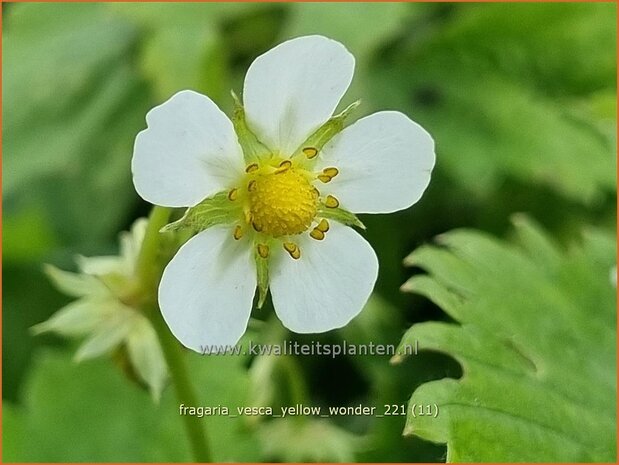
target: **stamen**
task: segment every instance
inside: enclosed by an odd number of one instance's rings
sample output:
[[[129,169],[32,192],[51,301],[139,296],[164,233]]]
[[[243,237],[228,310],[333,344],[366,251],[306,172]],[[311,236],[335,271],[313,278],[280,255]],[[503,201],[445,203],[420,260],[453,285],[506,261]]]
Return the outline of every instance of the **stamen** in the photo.
[[[259,169],[259,167],[257,163],[253,163],[249,165],[248,165],[245,170],[246,173],[250,173],[255,171]]]
[[[254,221],[252,221],[252,226],[256,232],[261,232],[263,228],[262,225]]]
[[[321,174],[317,176],[317,179],[324,183],[328,183],[331,179],[331,177],[325,174]]]
[[[291,168],[292,164],[293,163],[289,160],[285,160],[280,163],[279,168],[274,172],[279,173],[286,171]]]
[[[233,201],[237,199],[238,197],[238,189],[236,188],[234,188],[230,190],[228,194],[228,199],[231,201]]]
[[[303,153],[305,154],[308,159],[312,159],[316,157],[318,153],[318,151],[316,148],[312,147],[306,147],[302,149]]]
[[[310,233],[310,235],[313,239],[318,240],[323,240],[325,237],[325,233],[317,228],[314,228]]]
[[[321,219],[321,220],[315,229],[317,229],[322,232],[324,233],[328,232],[329,228],[329,224],[327,220],[325,219]]]
[[[260,257],[261,257],[264,259],[268,258],[269,254],[269,247],[265,244],[258,244],[257,247],[257,251]]]
[[[332,178],[336,177],[339,173],[339,171],[337,168],[333,167],[329,167],[322,170],[323,174]]]
[[[338,199],[331,195],[328,195],[326,198],[324,203],[326,207],[331,208],[335,208],[339,207],[339,203]]]
[[[239,240],[241,239],[243,235],[243,231],[241,225],[236,225],[235,229],[234,230],[233,236],[235,240]]]
[[[290,242],[284,242],[283,245],[284,248],[289,254],[295,260],[300,258],[301,254],[299,247],[295,244]]]
[[[248,183],[248,191],[253,192],[255,191],[257,186],[257,181],[255,180],[253,180]]]

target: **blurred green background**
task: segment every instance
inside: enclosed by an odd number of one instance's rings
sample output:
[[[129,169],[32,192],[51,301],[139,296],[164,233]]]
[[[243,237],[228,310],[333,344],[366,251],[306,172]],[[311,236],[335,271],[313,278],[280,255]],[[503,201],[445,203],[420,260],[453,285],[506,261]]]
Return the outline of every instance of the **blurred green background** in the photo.
[[[134,136],[145,127],[145,112],[179,90],[189,88],[209,95],[228,114],[232,107],[230,88],[240,92],[245,71],[255,57],[285,39],[314,32],[342,41],[357,58],[356,75],[342,106],[361,98],[360,116],[381,109],[399,109],[424,126],[436,140],[437,164],[430,187],[420,202],[407,211],[361,218],[367,227],[366,236],[377,251],[381,267],[375,296],[361,318],[341,331],[323,336],[322,340],[398,344],[405,330],[418,321],[449,319],[439,308],[422,297],[401,293],[399,288],[412,272],[401,264],[407,253],[444,232],[465,226],[508,238],[512,214],[524,211],[562,245],[577,240],[583,229],[594,227],[614,234],[616,222],[616,11],[615,3],[489,4],[414,3],[166,4],[3,4],[3,347],[3,408],[4,461],[181,461],[190,459],[171,390],[156,407],[146,392],[127,382],[111,361],[101,360],[77,366],[70,361],[72,343],[51,337],[32,337],[28,330],[70,300],[51,287],[41,271],[43,262],[74,270],[73,256],[115,254],[118,234],[151,208],[132,189],[130,166]],[[404,404],[414,389],[427,380],[460,375],[460,367],[452,358],[427,352],[393,367],[387,357],[299,359],[313,405]],[[339,429],[325,433],[333,440],[325,460],[392,461],[444,461],[445,447],[402,435],[404,418],[345,418],[333,422]],[[214,419],[215,456],[220,460],[284,460],[297,457],[270,444],[296,432],[292,426]],[[191,357],[192,368],[206,404],[245,405],[258,388],[246,368],[256,361]],[[310,443],[324,434],[312,432],[303,437]]]

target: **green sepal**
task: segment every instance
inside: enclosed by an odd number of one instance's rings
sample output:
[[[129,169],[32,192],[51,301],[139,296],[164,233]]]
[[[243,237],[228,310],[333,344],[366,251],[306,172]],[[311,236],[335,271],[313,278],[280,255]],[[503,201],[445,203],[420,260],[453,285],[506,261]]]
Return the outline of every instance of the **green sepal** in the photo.
[[[255,134],[248,128],[246,120],[244,107],[235,92],[232,89],[231,94],[234,101],[234,107],[232,119],[233,124],[239,143],[241,146],[246,164],[257,162],[261,158],[270,153],[270,151],[263,143],[259,141]]]
[[[269,259],[261,257],[257,251],[254,247],[254,253],[256,265],[257,275],[257,284],[259,295],[257,307],[262,308],[267,296],[269,285]]]
[[[193,232],[200,232],[210,227],[221,224],[231,224],[238,220],[241,213],[238,205],[228,199],[228,192],[222,191],[210,198],[205,200],[193,207],[188,208],[182,218],[163,227],[159,232],[164,232],[182,230],[190,230]]]
[[[345,225],[358,227],[364,230],[366,229],[365,225],[361,222],[355,214],[346,210],[342,208],[332,208],[321,206],[318,210],[317,216],[327,219],[335,220]]]
[[[332,117],[305,140],[295,153],[295,155],[303,155],[303,149],[307,147],[312,147],[319,151],[322,149],[325,144],[337,134],[343,130],[345,121],[352,111],[360,105],[361,101],[357,100],[351,104],[339,114]]]

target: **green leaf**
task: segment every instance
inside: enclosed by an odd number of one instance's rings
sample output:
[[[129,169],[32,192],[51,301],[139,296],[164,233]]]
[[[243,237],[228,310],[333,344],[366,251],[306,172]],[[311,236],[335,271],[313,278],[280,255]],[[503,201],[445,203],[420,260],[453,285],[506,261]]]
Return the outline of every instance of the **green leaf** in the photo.
[[[444,376],[448,369],[442,359],[449,362],[447,357],[434,354],[423,354],[407,359],[405,363],[395,365],[389,363],[390,353],[383,355],[360,355],[349,358],[369,384],[369,390],[363,398],[355,398],[354,402],[381,408],[385,405],[404,404],[410,395],[411,387],[439,376]],[[371,420],[364,435],[363,445],[358,448],[355,459],[359,462],[444,462],[445,446],[433,444],[420,439],[403,436],[402,433],[405,417],[398,415],[388,415]],[[351,344],[365,344],[369,341],[394,345],[400,339],[405,322],[404,315],[398,311],[398,307],[392,305],[375,292],[371,297],[360,314],[338,332],[342,339]]]
[[[9,415],[3,415],[3,460],[19,462],[115,462],[122,461],[145,462],[180,462],[192,459],[173,389],[166,389],[158,407],[154,404],[147,393],[123,378],[119,370],[106,360],[98,360],[78,365],[72,362],[69,354],[48,351],[39,353],[37,363],[26,384],[23,406],[8,404]],[[246,406],[245,397],[249,384],[242,357],[226,356],[202,356],[187,352],[193,384],[198,387],[200,406],[226,406],[236,415],[236,408]],[[260,459],[256,452],[258,446],[253,434],[244,428],[244,419],[224,416],[205,416],[202,420],[206,423],[215,461],[256,461]]]
[[[458,324],[431,322],[417,323],[404,336],[402,344],[418,343],[420,349],[439,351],[453,356],[463,367],[463,378],[433,381],[420,386],[411,397],[405,432],[448,445],[448,462],[567,461],[571,462],[614,461],[616,457],[616,289],[608,278],[617,253],[614,236],[597,232],[587,232],[583,244],[564,252],[542,231],[523,216],[515,219],[518,244],[513,245],[473,231],[457,230],[439,237],[445,248],[422,246],[407,258],[407,263],[427,270],[429,275],[415,275],[405,284],[405,289],[426,296],[444,309]],[[418,415],[420,406],[432,415]],[[416,415],[410,415],[414,406]]]

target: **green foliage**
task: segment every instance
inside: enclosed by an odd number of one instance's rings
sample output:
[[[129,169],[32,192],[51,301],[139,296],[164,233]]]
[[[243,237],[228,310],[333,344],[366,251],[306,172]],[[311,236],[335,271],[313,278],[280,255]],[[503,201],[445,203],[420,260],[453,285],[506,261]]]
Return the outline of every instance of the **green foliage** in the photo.
[[[440,237],[442,248],[423,246],[407,257],[406,263],[426,269],[430,275],[415,275],[404,285],[405,289],[428,297],[460,324],[427,322],[414,325],[404,336],[402,344],[418,343],[422,349],[444,352],[453,356],[462,366],[464,374],[460,380],[444,379],[427,383],[418,388],[411,397],[405,433],[448,444],[447,461],[455,462],[530,461],[611,462],[616,458],[616,311],[616,287],[608,277],[616,255],[616,244],[612,235],[595,231],[588,231],[582,245],[564,253],[546,234],[523,216],[516,219],[518,246],[506,243],[477,232],[464,230],[453,231]],[[438,416],[410,415],[410,409],[421,406],[438,406]]]
[[[410,396],[411,387],[449,373],[456,373],[455,364],[443,357],[432,354],[421,353],[414,357],[410,357],[397,365],[389,363],[390,356],[363,356],[355,357],[350,360],[362,375],[360,380],[354,380],[356,385],[367,381],[369,396],[377,409],[384,409],[384,405],[405,404]],[[405,417],[396,415],[379,418],[375,417],[367,418],[366,435],[358,446],[356,458],[360,462],[392,462],[401,461],[403,457],[415,457],[415,461],[424,462],[444,461],[444,450],[442,446],[423,441],[416,437],[402,435]],[[402,336],[401,330],[406,324],[401,312],[375,293],[366,305],[362,313],[348,325],[339,331],[343,339],[352,344],[363,344],[369,341],[395,341]]]
[[[127,382],[109,361],[98,360],[78,365],[73,362],[68,354],[47,351],[40,354],[37,364],[25,386],[23,406],[8,405],[4,415],[3,460],[29,462],[143,461],[152,462],[191,461],[189,446],[184,435],[179,409],[173,390],[167,390],[158,406],[154,406],[146,392]],[[234,415],[237,406],[244,406],[248,383],[248,378],[240,357],[188,355],[194,384],[199,387],[200,406],[228,405]],[[210,440],[216,461],[256,461],[257,445],[253,436],[246,428],[242,417],[209,416],[202,419],[209,424]]]
[[[18,5],[10,11],[8,26],[4,34],[3,55],[3,195],[10,214],[19,214],[25,209],[41,212],[64,241],[76,244],[92,244],[119,229],[120,223],[136,199],[131,187],[129,167],[132,141],[148,107],[145,93],[131,63],[131,53],[137,38],[135,29],[129,24],[109,15],[102,4],[40,5]],[[116,199],[114,208],[100,208],[101,201],[113,195]]]
[[[4,247],[3,259],[12,262],[29,262],[38,260],[45,256],[49,251],[58,245],[58,241],[56,236],[49,224],[45,219],[45,215],[39,210],[35,208],[25,208],[6,218],[3,224],[3,249]]]
[[[354,9],[355,21],[350,21],[351,6],[344,3],[332,3],[324,5],[312,3],[296,3],[290,6],[290,18],[284,31],[284,35],[292,37],[319,33],[344,43],[349,50],[355,55],[357,61],[363,62],[369,58],[380,45],[393,38],[404,25],[409,16],[413,15],[413,9],[405,3],[390,3],[386,4],[372,3]]]
[[[367,74],[375,71],[370,68],[371,62],[382,46],[395,40],[401,32],[405,30],[408,21],[418,13],[420,6],[397,2],[379,3],[365,3],[361,5],[351,5],[341,2],[337,2],[321,4],[308,2],[291,3],[289,10],[290,18],[284,28],[283,37],[292,37],[311,34],[322,34],[342,42],[355,55],[356,65],[356,74],[344,102],[353,102],[358,99],[366,99],[371,86],[366,78]],[[366,106],[362,110],[365,114],[371,109]],[[352,13],[355,21],[349,20]],[[380,106],[384,102],[375,102]]]
[[[404,52],[382,62],[378,60],[373,74],[375,99],[384,102],[387,98],[397,107],[409,112],[429,130],[437,142],[438,162],[454,181],[477,195],[489,195],[498,190],[505,178],[511,178],[548,186],[565,197],[586,203],[599,202],[602,195],[615,187],[616,160],[614,139],[604,127],[604,121],[615,120],[596,103],[603,94],[608,106],[614,109],[616,56],[616,5],[610,3],[590,5],[576,4],[499,4],[464,8],[453,6],[452,13],[434,21],[425,20],[419,31],[410,35]]]
[[[270,419],[205,417],[217,461],[308,459],[405,462],[445,460],[445,442],[450,460],[614,460],[614,302],[608,276],[614,255],[616,168],[616,4],[555,4],[260,3],[133,3],[40,3],[3,5],[3,66],[3,455],[4,461],[191,461],[172,388],[165,391],[158,407],[147,394],[122,376],[118,366],[103,360],[75,366],[51,337],[32,337],[29,328],[68,302],[43,277],[44,262],[69,270],[73,254],[100,255],[115,252],[116,235],[149,208],[134,192],[129,169],[134,136],[145,127],[145,112],[185,87],[207,94],[232,117],[231,88],[239,92],[250,61],[280,41],[302,34],[322,34],[341,41],[356,57],[356,74],[339,110],[361,98],[362,104],[351,118],[326,126],[328,137],[358,117],[380,109],[399,109],[428,129],[437,143],[437,164],[429,189],[411,211],[357,218],[336,208],[323,213],[360,228],[378,254],[381,268],[375,292],[364,311],[343,329],[322,335],[281,335],[280,340],[396,344],[405,328],[416,322],[406,338],[420,340],[420,348],[435,349],[390,366],[388,357],[302,357],[277,360],[279,369],[269,370],[257,359],[190,356],[191,375],[204,405],[251,405],[252,396],[280,406],[292,405],[304,387],[306,404],[327,406],[403,404],[416,389],[413,399],[438,403],[455,397],[474,407],[445,406],[437,418],[343,418],[305,427],[303,449],[287,448],[279,439],[285,434],[295,440],[296,424]],[[439,233],[464,226],[470,229],[444,235],[447,248],[421,247],[412,257],[432,274],[415,277],[408,286],[436,303],[461,325],[439,323],[446,316],[421,296],[397,292],[405,276],[401,256]],[[487,236],[479,230],[501,236],[512,212],[523,211],[545,225],[545,233],[525,222],[517,228],[520,247]],[[271,310],[268,301],[251,322],[260,339]],[[583,229],[594,229],[582,246],[565,253],[557,243],[572,243]],[[329,454],[313,455],[312,444],[330,445]],[[428,380],[460,376],[458,364],[445,354],[453,355],[466,371],[463,379]],[[190,208],[183,222],[195,230],[207,226],[194,224]],[[504,417],[482,406],[522,416]]]
[[[163,101],[179,90],[188,88],[207,94],[220,105],[226,105],[224,101],[232,87],[230,81],[229,55],[230,47],[222,33],[222,28],[227,22],[263,9],[269,5],[247,3],[243,4],[209,3],[199,4],[187,3],[171,4],[159,3],[153,4],[124,3],[109,6],[116,12],[137,25],[143,32],[145,37],[139,57],[139,66],[145,78],[152,82],[157,100]]]

